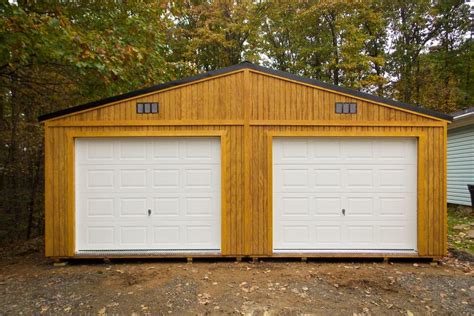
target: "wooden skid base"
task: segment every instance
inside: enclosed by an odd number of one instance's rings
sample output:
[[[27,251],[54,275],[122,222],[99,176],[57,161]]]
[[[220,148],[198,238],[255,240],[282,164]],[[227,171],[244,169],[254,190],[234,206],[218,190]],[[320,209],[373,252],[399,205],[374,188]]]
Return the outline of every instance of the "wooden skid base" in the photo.
[[[176,254],[154,255],[109,255],[105,256],[95,255],[80,255],[68,257],[66,256],[49,257],[55,262],[61,262],[67,260],[104,260],[105,263],[110,262],[111,259],[181,259],[185,260],[189,263],[192,263],[194,259],[232,259],[236,262],[247,261],[257,262],[262,259],[298,259],[305,263],[311,259],[381,259],[386,263],[393,259],[420,259],[424,260],[428,259],[436,261],[442,258],[442,256],[424,256],[413,254],[384,254],[362,253],[327,253],[309,254],[311,253],[299,254],[295,253],[293,254],[284,254],[262,255],[255,256],[235,255],[220,255],[198,254],[190,256],[189,254]]]

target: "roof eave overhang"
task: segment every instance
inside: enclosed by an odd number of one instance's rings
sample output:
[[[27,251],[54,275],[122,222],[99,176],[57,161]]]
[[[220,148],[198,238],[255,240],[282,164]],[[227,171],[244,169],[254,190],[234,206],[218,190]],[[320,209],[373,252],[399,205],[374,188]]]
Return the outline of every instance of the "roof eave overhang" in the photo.
[[[454,117],[454,121],[448,127],[449,130],[452,130],[468,126],[474,126],[474,112],[469,112],[471,113],[467,113],[460,115]]]
[[[453,117],[454,122],[455,121],[465,119],[471,116],[474,116],[474,112],[470,112],[468,113],[463,114]]]

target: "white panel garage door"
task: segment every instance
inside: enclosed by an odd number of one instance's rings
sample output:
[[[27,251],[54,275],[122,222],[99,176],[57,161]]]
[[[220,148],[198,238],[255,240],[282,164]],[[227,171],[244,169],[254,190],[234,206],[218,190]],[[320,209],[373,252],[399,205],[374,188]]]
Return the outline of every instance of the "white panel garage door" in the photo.
[[[308,251],[416,251],[417,243],[417,143],[414,138],[344,138],[326,137],[294,138],[282,137],[273,139],[273,243],[275,252]]]
[[[163,251],[219,251],[221,242],[221,178],[220,139],[216,137],[162,137],[144,138],[128,137],[124,138],[86,138],[76,139],[75,145],[76,151],[76,249],[79,253],[98,250]]]

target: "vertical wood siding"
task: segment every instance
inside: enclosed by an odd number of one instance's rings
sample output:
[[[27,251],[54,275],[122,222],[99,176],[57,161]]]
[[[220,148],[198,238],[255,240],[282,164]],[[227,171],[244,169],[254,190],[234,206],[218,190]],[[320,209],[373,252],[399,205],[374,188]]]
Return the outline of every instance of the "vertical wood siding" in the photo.
[[[185,85],[185,86],[151,94],[145,97],[139,97],[132,100],[104,106],[91,111],[87,111],[65,117],[60,120],[67,121],[100,121],[104,120],[108,121],[119,120],[141,120],[145,121],[154,120],[172,121],[179,120],[234,120],[243,118],[243,87],[242,83],[243,75],[242,71],[237,73],[232,74]],[[159,102],[160,106],[159,115],[147,114],[149,115],[137,114],[135,106],[136,102]]]
[[[274,78],[264,74],[255,73],[251,77],[252,96],[251,97],[251,120],[313,120],[336,121],[377,121],[381,122],[394,121],[408,121],[412,122],[425,121],[431,121],[433,119],[383,106],[379,106],[369,102],[358,100],[354,98],[323,90],[282,79]],[[335,102],[358,102],[357,115],[347,114],[335,114]]]
[[[223,234],[222,255],[272,255],[271,238],[271,210],[268,201],[268,193],[271,187],[268,163],[269,157],[267,132],[331,132],[356,134],[361,133],[418,133],[425,136],[426,144],[421,168],[425,169],[424,189],[419,196],[424,207],[423,221],[419,225],[420,235],[419,254],[425,256],[440,256],[446,253],[445,133],[446,124],[425,116],[407,112],[262,74],[245,69],[238,72],[212,78],[110,105],[48,121],[45,126],[46,244],[46,255],[56,257],[74,256],[74,220],[68,217],[74,183],[68,177],[70,172],[67,161],[67,133],[91,132],[100,134],[104,132],[163,131],[226,131],[228,142],[225,190],[225,220],[222,227]],[[135,113],[135,104],[138,100],[160,102],[160,113],[156,115],[139,115]],[[335,114],[334,105],[337,101],[358,103],[357,115]]]

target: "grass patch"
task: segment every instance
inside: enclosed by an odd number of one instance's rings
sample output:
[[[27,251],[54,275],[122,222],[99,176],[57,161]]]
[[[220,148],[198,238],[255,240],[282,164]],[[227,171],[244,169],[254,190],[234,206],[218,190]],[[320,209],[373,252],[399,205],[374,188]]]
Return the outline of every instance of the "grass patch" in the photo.
[[[474,213],[470,207],[452,205],[448,205],[448,238],[449,246],[460,250],[469,252],[470,254],[474,254],[474,239],[469,237],[469,231],[474,230],[474,226],[470,226],[474,223]]]

